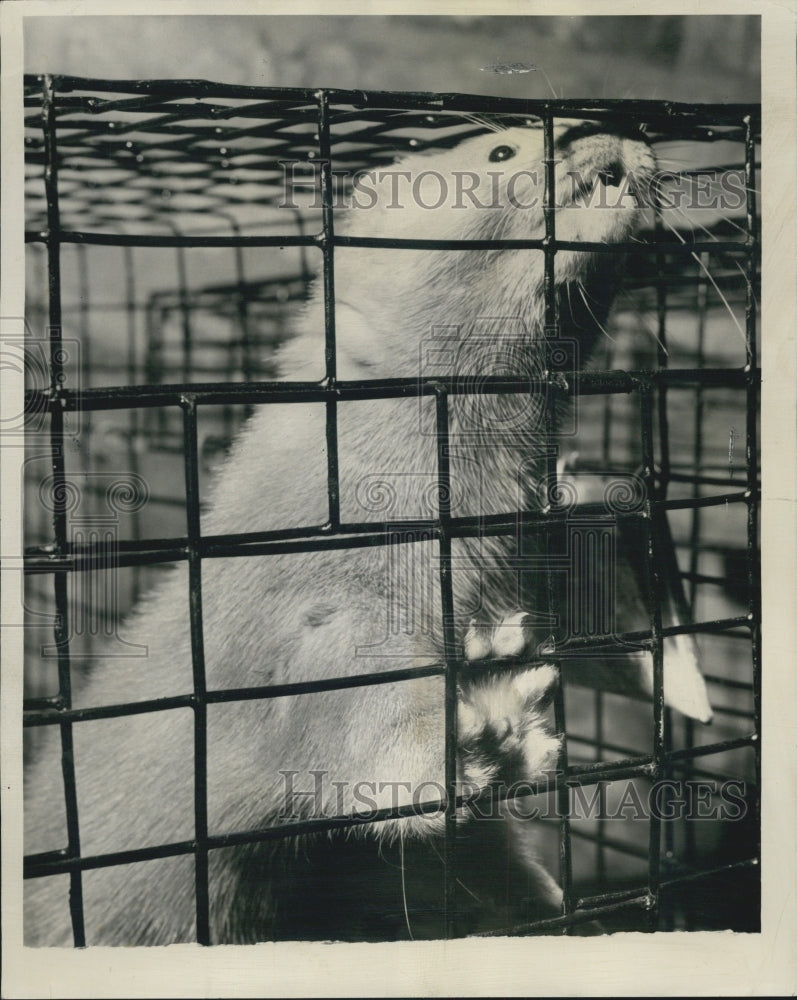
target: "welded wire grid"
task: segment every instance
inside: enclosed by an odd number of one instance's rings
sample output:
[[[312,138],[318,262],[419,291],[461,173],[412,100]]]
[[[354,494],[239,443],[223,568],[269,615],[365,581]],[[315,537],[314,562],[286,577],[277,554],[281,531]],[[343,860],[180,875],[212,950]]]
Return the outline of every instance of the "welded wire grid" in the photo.
[[[333,171],[393,162],[397,151],[446,146],[483,129],[478,117],[543,123],[546,161],[545,238],[493,244],[544,254],[546,325],[556,325],[554,263],[557,252],[577,246],[556,240],[553,127],[555,117],[643,123],[656,149],[677,139],[706,150],[738,144],[745,191],[741,213],[704,229],[656,225],[645,239],[611,249],[633,251],[625,291],[631,311],[652,309],[657,327],[646,349],[607,342],[603,364],[569,385],[552,373],[531,383],[493,376],[480,382],[479,392],[545,392],[550,405],[560,395],[577,394],[601,432],[581,471],[642,469],[645,503],[616,517],[646,548],[647,624],[618,635],[569,637],[544,659],[555,663],[589,651],[628,656],[629,642],[653,655],[653,710],[632,706],[647,736],[640,742],[616,724],[628,699],[560,685],[554,704],[555,726],[567,739],[553,793],[562,812],[557,831],[564,902],[562,916],[502,930],[501,934],[562,930],[599,918],[607,929],[713,926],[689,901],[708,884],[717,927],[739,881],[758,865],[757,789],[760,783],[760,656],[757,306],[759,235],[756,196],[759,107],[628,101],[516,101],[461,96],[246,88],[192,81],[106,81],[59,77],[26,78],[27,208],[31,287],[46,282],[47,297],[28,296],[30,326],[49,330],[46,358],[27,395],[30,413],[49,417],[48,481],[52,524],[31,523],[26,569],[36,584],[49,579],[57,658],[57,694],[34,682],[25,705],[25,726],[60,728],[68,843],[65,849],[25,858],[26,878],[68,873],[75,945],[85,944],[81,873],[94,868],[185,854],[194,855],[197,939],[210,944],[208,858],[210,850],[353,825],[352,815],[211,836],[206,801],[208,705],[441,675],[445,676],[445,802],[380,811],[377,821],[445,807],[445,929],[456,936],[456,689],[460,661],[452,623],[452,539],[517,530],[518,512],[482,520],[451,517],[447,442],[449,398],[475,388],[458,378],[340,381],[336,373],[334,261],[339,246],[469,249],[493,243],[359,238],[335,234]],[[319,682],[219,691],[207,690],[204,669],[201,572],[203,559],[384,545],[385,525],[341,522],[337,462],[337,408],[350,400],[434,396],[438,438],[438,517],[402,530],[403,539],[436,538],[444,617],[445,663]],[[81,856],[72,729],[83,721],[182,707],[194,710],[194,838],[93,857]],[[182,695],[114,706],[72,709],[73,649],[82,649],[69,602],[101,603],[101,594],[75,582],[132,567],[131,590],[116,601],[129,605],[141,588],[139,574],[178,560],[188,560],[193,690]],[[203,536],[200,527],[201,479],[254,404],[309,401],[325,404],[329,523],[245,535]],[[627,778],[647,785],[660,779],[726,778],[753,772],[745,785],[755,827],[743,845],[705,844],[703,828],[651,818],[643,845],[606,819],[583,822],[572,815],[573,789],[598,788],[602,803]],[[133,502],[127,519],[103,541],[70,531],[75,472],[91,467],[85,453],[68,469],[69,420],[75,418],[140,480],[149,452],[184,458],[184,486],[149,497],[181,529],[155,538]],[[663,705],[663,641],[678,633],[697,635],[724,738],[708,741]],[[320,252],[325,305],[325,381],[275,382],[268,351],[282,340]],[[297,206],[285,232],[281,160],[320,162],[321,210]],[[90,302],[91,247],[115,248],[124,280],[114,301]],[[189,286],[187,252],[197,248],[224,251],[231,262],[227,276]],[[144,256],[174,254],[174,281],[167,287],[136,287]],[[525,529],[553,537],[573,514],[554,505],[519,517]],[[741,357],[717,345],[715,322],[742,305]],[[251,276],[253,250],[292,247],[285,273]],[[745,459],[724,455],[708,418],[744,420],[735,432]],[[128,345],[125,358],[100,356],[101,338],[89,336],[98,315]],[[662,614],[668,594],[684,585],[694,625],[666,623]],[[739,614],[718,614],[711,595],[741,575]],[[742,510],[744,545],[730,547],[713,514]],[[606,512],[584,503],[575,511],[596,523]],[[119,609],[94,610],[96,634]],[[211,411],[213,431],[200,441],[199,416]],[[734,675],[711,666],[727,659],[747,665]],[[102,478],[83,480],[86,495],[108,489]],[[64,332],[79,335],[80,357],[66,348]],[[672,524],[685,565],[673,565]],[[548,458],[549,482],[557,483],[556,453]],[[125,412],[127,425],[100,423]],[[71,272],[64,295],[61,274],[68,260]],[[549,605],[559,601],[549,572]]]

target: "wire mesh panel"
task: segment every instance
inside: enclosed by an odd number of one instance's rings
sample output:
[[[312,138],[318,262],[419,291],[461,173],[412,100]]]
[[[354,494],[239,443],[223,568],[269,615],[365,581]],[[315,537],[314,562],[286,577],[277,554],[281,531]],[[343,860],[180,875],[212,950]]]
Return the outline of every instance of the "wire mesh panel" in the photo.
[[[45,732],[59,734],[49,767],[57,770],[64,822],[25,857],[29,884],[58,883],[75,945],[90,943],[92,874],[118,868],[120,884],[166,859],[189,862],[179,891],[192,897],[190,922],[158,903],[158,875],[142,877],[138,901],[155,940],[251,940],[258,913],[213,918],[227,896],[225,852],[235,851],[242,878],[265,880],[257,849],[322,833],[316,867],[343,872],[352,898],[329,889],[330,923],[299,909],[283,936],[409,937],[636,929],[758,929],[760,671],[758,527],[758,107],[627,101],[513,101],[461,96],[240,88],[193,81],[110,81],[31,77],[25,81],[30,425],[26,485],[28,608],[25,723],[31,759],[46,753]],[[334,729],[336,708],[356,690],[437,682],[443,726],[436,797],[291,817],[282,823],[216,822],[211,789],[236,782],[215,756],[219,730],[250,725],[270,703],[304,724],[325,703]],[[437,623],[438,658],[392,658],[342,677],[291,671],[250,670],[248,683],[219,684],[213,587],[255,587],[248,566],[278,567],[288,556],[317,559],[333,590],[350,552],[389,552],[390,579],[420,580],[410,611]],[[497,164],[512,151],[501,138],[519,127],[541,137],[540,232],[519,235],[487,210],[478,232],[387,228],[376,237],[341,228],[342,208],[370,195],[363,181],[405,154],[456,155],[466,140],[491,135]],[[481,254],[500,282],[510,254],[543,261],[536,366],[520,374],[491,351],[497,322],[508,345],[529,334],[513,315],[496,316],[494,301],[466,303],[484,322],[479,364],[462,371],[455,319],[437,311],[413,368],[386,360],[355,320],[345,255],[358,252],[387,298],[408,260],[429,278],[416,297],[434,299],[441,251],[453,273]],[[462,689],[514,675],[521,666],[553,670],[559,682],[539,710],[558,741],[555,773],[470,791],[462,785]],[[185,752],[169,764],[176,796],[190,793],[190,819],[107,850],[85,832],[91,798],[89,733],[118,728],[119,781],[135,780],[135,748],[164,713],[185,730]],[[309,405],[307,452],[294,455],[297,465],[316,466],[323,495],[309,513],[287,495],[279,526],[252,530],[248,508],[208,522],[238,431],[259,406],[287,413]],[[597,135],[628,136],[651,149],[658,163],[640,230],[627,238],[568,239],[557,169],[570,145]],[[466,547],[480,545],[480,571],[490,579],[492,540],[511,536],[517,546],[499,567],[517,580],[517,609],[532,610],[534,642],[496,660],[462,627],[458,591]],[[190,652],[111,703],[91,702],[94,677],[150,655],[119,623],[138,614],[177,562],[185,575],[169,621]],[[435,462],[412,472],[368,465],[353,507],[346,477],[347,419],[368,422],[382,403],[409,407]],[[499,448],[533,420],[536,435],[515,509],[474,510],[457,493],[463,454]],[[529,878],[505,868],[505,849],[478,819],[488,801],[535,830],[537,860],[562,888],[555,912],[541,910],[523,885],[502,896],[501,880]],[[356,828],[442,813],[436,868],[403,833],[363,864]],[[279,363],[303,314],[317,323],[319,350],[285,379]],[[468,416],[517,399],[518,413],[487,442],[467,436]],[[561,269],[583,257],[618,274],[619,287],[573,281],[562,299]],[[566,175],[570,202],[616,190],[627,172],[610,162],[588,190],[577,173]],[[384,498],[397,488],[424,493],[412,516],[397,515]],[[714,718],[688,694],[693,659],[706,681]],[[433,218],[439,189],[409,189]],[[374,887],[388,867],[401,874],[385,900]],[[478,198],[464,161],[456,199]],[[388,607],[388,638],[414,626]],[[261,891],[295,901],[298,886],[273,884]],[[468,870],[469,850],[496,866]],[[276,600],[263,620],[294,613]],[[496,720],[479,736],[500,742]],[[360,339],[338,336],[354,322]]]

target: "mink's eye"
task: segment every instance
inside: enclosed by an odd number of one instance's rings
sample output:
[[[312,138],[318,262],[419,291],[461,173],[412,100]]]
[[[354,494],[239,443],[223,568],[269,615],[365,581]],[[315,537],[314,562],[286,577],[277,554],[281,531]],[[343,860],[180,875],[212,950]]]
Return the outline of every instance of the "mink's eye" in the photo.
[[[516,155],[517,149],[514,147],[507,145],[501,145],[496,147],[489,153],[489,162],[498,162],[510,159]]]

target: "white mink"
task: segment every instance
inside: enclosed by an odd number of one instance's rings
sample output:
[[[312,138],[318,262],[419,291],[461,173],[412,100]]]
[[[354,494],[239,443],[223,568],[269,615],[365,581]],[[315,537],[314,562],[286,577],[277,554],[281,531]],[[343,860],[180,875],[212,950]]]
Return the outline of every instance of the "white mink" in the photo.
[[[443,651],[436,541],[262,557],[207,559],[202,562],[204,632],[208,690],[309,681],[441,662]],[[357,810],[357,782],[387,783],[373,798],[379,806],[410,802],[415,790],[443,783],[443,680],[427,677],[405,682],[214,706],[208,709],[208,800],[210,834],[257,829],[279,821],[289,771],[297,789],[308,790],[314,770],[329,775],[320,797],[296,799],[299,815]],[[483,373],[528,375],[540,371],[544,319],[543,254],[538,250],[380,250],[339,248],[334,255],[339,379]],[[432,937],[442,934],[438,875],[443,842],[439,815],[366,825],[346,834],[210,851],[212,941],[239,942],[296,937]],[[74,731],[82,854],[91,855],[193,838],[193,725],[189,709],[78,723]],[[470,138],[448,151],[407,157],[396,168],[419,178],[420,201],[432,204],[444,178],[451,194],[463,169],[485,180],[480,202],[497,190],[497,208],[451,197],[433,211],[418,204],[411,187],[399,208],[388,209],[390,177],[372,180],[377,204],[335,218],[336,231],[368,236],[535,239],[544,237],[542,128],[511,128]],[[240,533],[326,523],[328,516],[324,404],[263,404],[249,420],[218,476],[202,526],[203,534]],[[375,522],[436,517],[437,452],[433,400],[409,397],[337,405],[341,520]],[[495,396],[450,397],[452,515],[481,517],[510,512],[531,501],[540,435],[538,401]],[[459,779],[486,788],[508,769],[529,781],[556,766],[558,743],[545,713],[557,672],[543,668],[463,679],[459,694]],[[611,211],[590,202],[600,185],[618,197],[631,177],[639,185],[652,175],[656,163],[646,142],[587,122],[557,125],[557,239],[611,244],[628,238],[640,221],[640,209],[629,189]],[[469,820],[463,809],[459,850],[463,930],[478,930],[559,912],[559,886],[534,857],[532,823]],[[156,944],[194,939],[193,859],[180,857],[84,873],[87,943]],[[124,626],[125,639],[149,646],[147,659],[98,661],[75,693],[75,705],[115,704],[191,691],[187,569],[181,564],[161,588],[144,598]],[[519,612],[516,575],[506,569],[514,538],[457,539],[453,545],[456,640],[471,659],[493,656],[540,639]],[[66,843],[60,774],[54,751],[31,764],[27,772],[26,852],[54,850]],[[37,878],[26,883],[25,932],[29,944],[70,943],[66,878]],[[580,283],[605,314],[613,293],[613,255],[570,250],[555,255],[555,279],[563,304]],[[320,280],[295,336],[281,355],[284,378],[323,378],[323,300]],[[586,357],[599,329],[581,313],[575,327]],[[588,183],[580,195],[570,182],[576,173]]]

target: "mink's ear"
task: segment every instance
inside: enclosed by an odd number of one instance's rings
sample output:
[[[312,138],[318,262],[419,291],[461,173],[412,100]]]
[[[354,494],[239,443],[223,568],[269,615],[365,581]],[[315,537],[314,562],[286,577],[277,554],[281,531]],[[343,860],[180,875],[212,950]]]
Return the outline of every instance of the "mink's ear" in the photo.
[[[525,709],[532,709],[543,710],[550,704],[559,681],[559,673],[556,667],[548,664],[523,671],[512,678],[512,683],[523,701]]]

